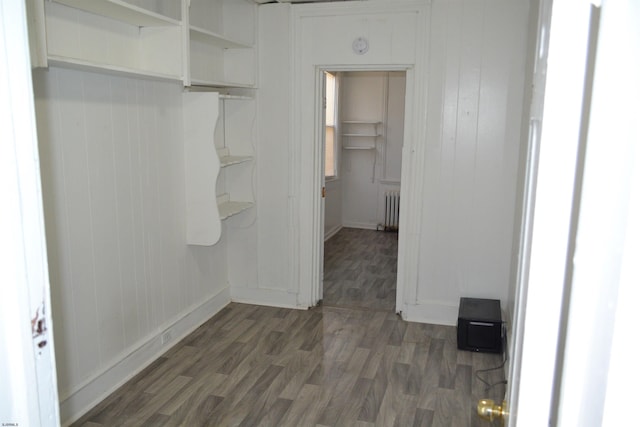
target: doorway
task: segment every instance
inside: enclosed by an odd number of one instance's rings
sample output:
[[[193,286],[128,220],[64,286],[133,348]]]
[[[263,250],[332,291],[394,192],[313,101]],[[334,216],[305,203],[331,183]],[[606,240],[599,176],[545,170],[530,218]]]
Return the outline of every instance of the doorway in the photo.
[[[396,308],[399,218],[406,77],[406,71],[324,71],[324,93],[323,108],[324,129],[323,148],[324,172],[322,185],[324,189],[323,214],[324,249],[321,253],[322,295],[324,305],[392,311]]]

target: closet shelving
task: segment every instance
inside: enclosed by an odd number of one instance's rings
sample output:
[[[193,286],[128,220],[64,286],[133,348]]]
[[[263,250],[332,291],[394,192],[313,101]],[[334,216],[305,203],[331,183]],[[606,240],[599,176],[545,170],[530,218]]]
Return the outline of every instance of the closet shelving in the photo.
[[[342,149],[353,152],[362,151],[367,151],[372,153],[372,168],[371,183],[375,181],[377,157],[377,147],[378,139],[383,136],[379,131],[379,126],[383,123],[375,120],[344,120],[341,122],[344,131],[341,135],[343,139]]]
[[[348,131],[341,133],[342,137],[348,141],[348,143],[343,143],[342,149],[346,150],[376,150],[376,139],[382,135],[378,131],[378,126],[382,123],[379,121],[342,120],[343,127]]]
[[[219,213],[220,220],[224,220],[230,217],[240,213],[254,206],[253,202],[234,201],[230,200],[230,195],[226,193],[217,197],[217,201]]]
[[[45,67],[50,64],[81,69],[88,69],[164,79],[181,80],[183,73],[181,48],[182,42],[182,23],[179,18],[180,12],[179,4],[157,9],[168,10],[171,14],[164,14],[154,10],[150,10],[119,0],[29,0],[28,9],[30,13],[30,31],[33,53],[32,58],[34,66]]]
[[[253,170],[254,150],[252,142],[252,125],[255,118],[255,101],[252,96],[233,94],[219,94],[219,101],[220,116],[214,137],[221,168],[217,189],[219,210],[221,221],[249,209],[254,206],[253,181]]]
[[[343,146],[343,149],[346,150],[374,150],[376,149],[375,145],[366,145],[364,146]]]
[[[33,67],[46,67],[52,65],[147,77],[182,81],[185,86],[197,85],[221,88],[225,87],[254,88],[256,80],[256,52],[255,48],[256,6],[255,2],[235,0],[156,0],[134,1],[145,6],[134,5],[132,0],[27,0]]]
[[[200,85],[218,87],[231,87],[250,88],[255,86],[256,53],[254,48],[256,4],[251,2],[234,0],[185,0],[183,15],[188,16],[188,29],[185,33],[186,43],[185,51],[187,57],[185,85]]]
[[[254,151],[252,140],[252,125],[255,118],[255,101],[253,96],[221,94],[210,88],[191,88],[183,94],[183,111],[185,151],[185,171],[187,210],[187,243],[193,245],[213,245],[219,240],[222,230],[222,222],[253,207],[254,203],[253,169]]]
[[[228,148],[224,147],[226,148],[218,149],[217,151],[220,163],[220,167],[222,168],[250,161],[254,158],[251,156],[245,156],[231,155]]]
[[[182,111],[184,124],[187,243],[195,245],[214,245],[220,238],[223,220],[251,208],[254,204],[253,165],[255,151],[252,142],[256,107],[253,92],[255,85],[256,64],[255,35],[257,5],[251,0],[27,0],[33,67],[46,67],[50,64],[81,69],[181,81],[185,86]]]
[[[143,8],[128,3],[121,0],[54,0],[51,2],[61,4],[126,23],[140,27],[165,26],[175,26],[180,24],[179,21]]]
[[[248,44],[232,40],[222,35],[194,26],[190,26],[190,34],[191,40],[195,40],[210,44],[217,47],[229,49],[237,48],[240,49],[250,49],[253,47]]]

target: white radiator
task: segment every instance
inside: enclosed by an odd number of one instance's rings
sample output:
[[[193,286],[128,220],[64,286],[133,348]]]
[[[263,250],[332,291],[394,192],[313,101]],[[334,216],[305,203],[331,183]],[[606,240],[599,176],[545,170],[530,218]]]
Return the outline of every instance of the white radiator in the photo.
[[[400,194],[400,191],[386,191],[385,194],[385,206],[384,231],[397,231],[399,227]]]

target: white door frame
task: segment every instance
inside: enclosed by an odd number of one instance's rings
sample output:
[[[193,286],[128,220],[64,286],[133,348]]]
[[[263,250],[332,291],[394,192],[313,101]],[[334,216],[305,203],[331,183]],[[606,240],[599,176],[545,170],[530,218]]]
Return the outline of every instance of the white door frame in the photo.
[[[317,303],[320,277],[317,252],[323,242],[319,211],[320,156],[322,152],[317,136],[318,132],[317,110],[318,74],[320,69],[345,70],[406,70],[407,76],[404,147],[402,154],[401,199],[398,278],[396,311],[406,312],[405,308],[415,301],[419,252],[421,197],[423,171],[420,167],[426,148],[424,143],[427,124],[422,120],[426,111],[428,43],[415,44],[416,50],[402,49],[392,56],[384,49],[377,51],[372,50],[364,57],[350,55],[318,40],[318,50],[306,50],[303,41],[309,36],[302,21],[323,17],[348,17],[360,14],[384,14],[400,19],[407,13],[417,18],[410,33],[398,33],[398,40],[405,40],[405,46],[410,46],[413,40],[427,40],[430,15],[430,4],[421,0],[408,0],[397,2],[373,2],[369,5],[362,2],[349,2],[294,6],[291,11],[292,27],[291,37],[293,105],[291,136],[289,148],[290,198],[289,212],[290,224],[289,279],[293,289],[297,289],[297,307],[310,307]],[[352,38],[347,38],[348,46],[351,47]],[[413,295],[408,295],[413,288]]]
[[[316,66],[316,88],[315,97],[316,113],[314,127],[314,151],[316,155],[314,172],[314,181],[318,190],[314,205],[313,220],[314,237],[312,242],[314,257],[310,294],[309,299],[314,306],[323,296],[323,270],[324,226],[324,201],[320,194],[324,181],[324,126],[323,110],[321,107],[324,94],[323,75],[324,71],[338,72],[377,71],[381,72],[396,71],[404,71],[406,75],[405,104],[403,155],[400,205],[401,220],[408,198],[407,191],[402,183],[407,177],[404,164],[405,160],[404,155],[407,137],[413,125],[412,117],[413,105],[413,100],[411,96],[414,80],[413,65],[386,64],[378,65],[353,65],[326,64]],[[405,285],[404,280],[405,254],[402,244],[405,240],[406,228],[402,227],[399,230],[398,264],[396,292],[396,312],[402,312]],[[303,286],[300,293],[304,293],[304,286]]]
[[[0,402],[0,422],[4,425],[59,425],[59,411],[46,248],[38,150],[25,4],[24,0],[10,0],[0,2],[0,93],[0,200],[4,201],[0,213],[0,288],[2,292],[0,299]]]
[[[637,400],[627,387],[640,381],[640,374],[635,366],[639,349],[636,324],[640,277],[638,262],[640,255],[640,131],[637,101],[640,96],[640,27],[640,4],[635,0],[615,0],[599,2],[584,12],[585,18],[591,17],[588,64],[579,157],[581,169],[576,180],[573,227],[571,231],[560,338],[551,421],[555,425],[625,425],[632,419]]]
[[[633,366],[640,346],[635,338],[635,305],[640,293],[637,286],[640,276],[637,260],[640,249],[640,151],[637,144],[640,133],[635,105],[640,94],[637,76],[640,72],[640,32],[636,24],[640,18],[640,6],[632,0],[603,2],[601,14],[591,2],[565,2],[541,0],[530,132],[530,158],[528,166],[522,238],[511,350],[512,359],[507,396],[508,425],[623,425],[632,419],[634,397],[624,386],[638,382],[640,376]]]
[[[326,111],[327,107],[326,102],[326,76],[325,72],[330,70],[319,70],[319,74],[320,84],[319,88],[320,96],[320,108],[316,120],[320,122],[320,127],[318,136],[320,139],[321,154],[320,158],[321,178],[320,189],[321,193],[320,200],[320,217],[319,221],[321,229],[320,232],[324,244],[324,232],[326,201],[326,180],[325,176],[326,158],[325,150],[326,142]],[[318,250],[319,262],[318,261],[320,277],[318,289],[314,290],[317,296],[318,301],[323,299],[323,290],[324,273],[323,269],[324,263],[324,252],[323,247]],[[336,134],[333,138],[337,138]]]
[[[538,39],[533,77],[534,86],[530,116],[529,149],[523,215],[523,224],[516,290],[511,349],[511,360],[506,400],[510,412],[509,425],[547,425],[550,418],[564,297],[573,223],[576,181],[580,166],[579,157],[589,33],[589,4],[585,2],[554,2],[542,0],[538,23]]]

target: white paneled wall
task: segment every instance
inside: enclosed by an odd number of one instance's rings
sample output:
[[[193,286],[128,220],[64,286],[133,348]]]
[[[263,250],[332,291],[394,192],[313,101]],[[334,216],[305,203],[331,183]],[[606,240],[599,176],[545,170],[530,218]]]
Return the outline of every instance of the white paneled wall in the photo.
[[[37,70],[34,78],[51,283],[58,375],[63,421],[78,414],[141,368],[180,337],[229,301],[224,243],[209,248],[193,247],[185,245],[185,203],[181,100],[182,85],[53,68],[47,71]],[[160,336],[166,329],[171,336],[162,340]]]
[[[286,255],[293,238],[291,232],[293,225],[290,220],[291,200],[289,196],[295,183],[291,181],[287,165],[289,161],[288,145],[291,123],[291,89],[290,84],[292,76],[291,64],[290,37],[291,25],[290,18],[291,4],[271,4],[258,7],[259,23],[258,49],[259,61],[259,85],[257,105],[258,127],[257,197],[258,213],[257,223],[258,227],[257,255],[258,259],[258,285],[262,295],[270,292],[281,305],[287,298],[282,298],[284,292],[291,296],[294,305],[298,285],[289,277],[289,259]],[[269,296],[263,301],[274,301]]]
[[[521,134],[528,11],[528,2],[500,0],[435,0],[430,2],[370,2],[365,9],[359,2],[324,5],[294,5],[291,17],[296,33],[284,44],[284,31],[279,46],[283,55],[273,62],[261,52],[262,88],[277,84],[281,89],[260,93],[263,110],[270,108],[268,124],[261,120],[259,128],[273,136],[261,139],[262,151],[279,150],[281,159],[288,158],[289,174],[262,170],[259,180],[268,179],[271,187],[279,189],[272,199],[264,196],[262,211],[291,207],[276,223],[289,222],[289,239],[282,235],[276,241],[290,256],[285,260],[265,253],[264,265],[289,267],[288,287],[298,293],[299,302],[314,304],[314,285],[320,268],[316,265],[317,253],[313,245],[317,221],[314,196],[317,184],[313,160],[319,155],[314,145],[315,101],[315,68],[321,67],[352,70],[378,68],[385,64],[407,70],[407,109],[405,115],[409,125],[402,157],[402,171],[403,205],[409,207],[402,214],[399,277],[400,294],[398,307],[407,319],[455,325],[459,298],[463,296],[499,298],[505,303],[508,298],[520,160]],[[278,29],[288,22],[284,5],[267,5],[260,8],[283,10],[279,21],[261,15],[261,31]],[[364,35],[371,43],[366,55],[353,55],[351,44],[355,37]],[[289,63],[293,78],[271,71],[267,77],[263,70],[283,69],[282,63]],[[292,90],[294,96],[292,104],[281,94]],[[293,129],[275,127],[277,123],[293,123]],[[285,143],[289,146],[287,154],[281,152]]]
[[[498,298],[506,302],[509,285],[514,217],[521,141],[520,132],[523,99],[528,9],[526,3],[496,0],[474,1],[433,1],[431,22],[429,92],[424,191],[417,303],[431,309],[454,322],[460,296]]]

